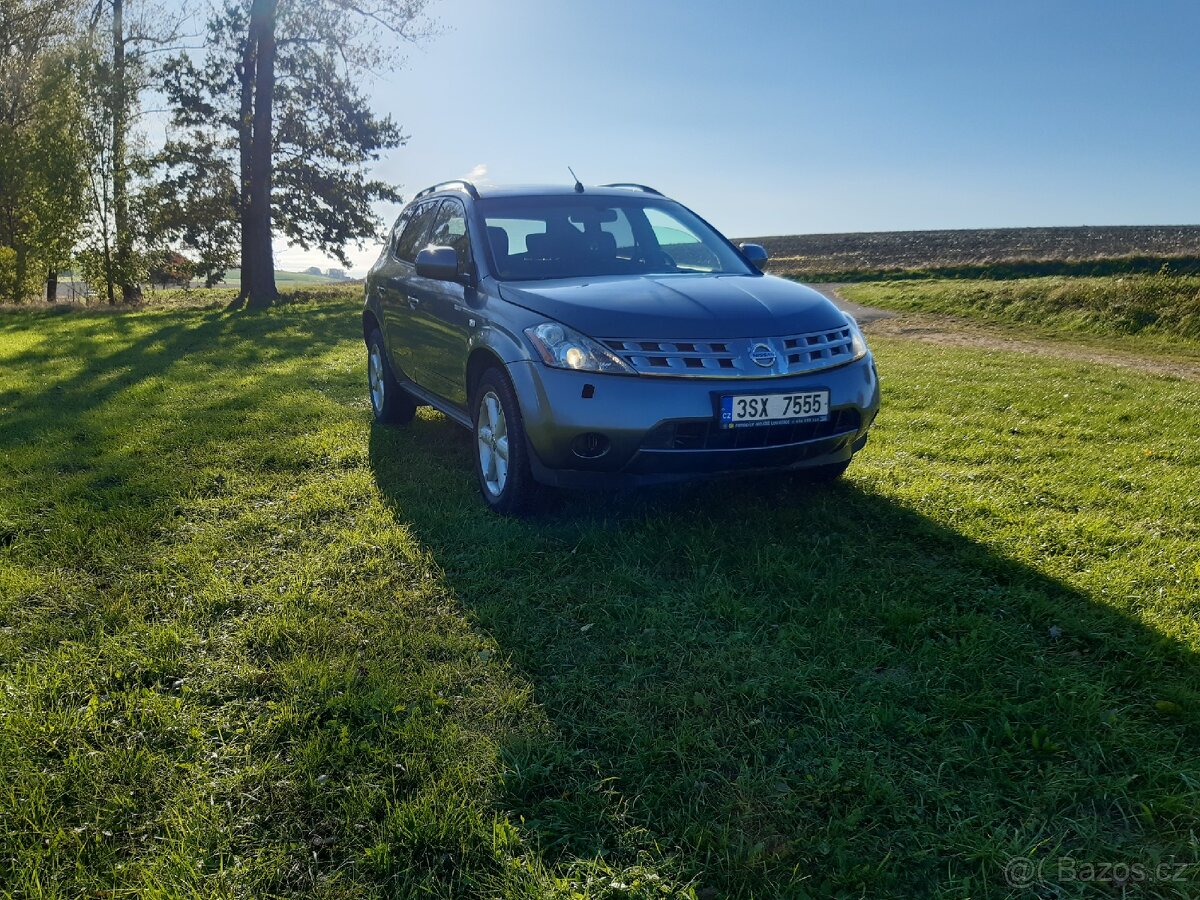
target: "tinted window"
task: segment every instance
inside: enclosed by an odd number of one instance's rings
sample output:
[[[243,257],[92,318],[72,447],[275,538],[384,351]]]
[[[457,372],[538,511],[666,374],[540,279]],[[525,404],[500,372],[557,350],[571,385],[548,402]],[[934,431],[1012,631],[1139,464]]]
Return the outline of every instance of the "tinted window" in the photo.
[[[458,258],[458,267],[460,273],[468,270],[471,263],[469,238],[467,233],[465,209],[459,200],[445,199],[438,210],[432,224],[429,244],[437,246],[449,246],[455,250]]]
[[[631,274],[664,274],[700,271],[725,274],[755,274],[723,238],[684,207],[663,198],[636,196],[625,197],[576,195],[484,198],[477,204],[487,226],[487,236],[498,278],[524,280]]]
[[[399,240],[412,216],[414,209],[410,208],[401,212],[395,224],[389,239],[388,247],[389,251],[392,255],[396,255]]]
[[[674,262],[677,266],[707,271],[719,270],[721,264],[717,254],[703,243],[701,239],[686,225],[668,212],[661,209],[651,208],[646,210],[646,218],[652,229],[658,245]]]
[[[613,235],[618,252],[636,249],[636,242],[631,225],[624,210],[617,209],[617,218],[610,222],[602,222],[600,227],[603,231]]]
[[[395,254],[398,258],[411,262],[415,260],[416,253],[427,245],[426,237],[429,233],[432,221],[437,211],[439,201],[433,201],[420,206],[407,225],[397,243]]]
[[[487,222],[492,251],[499,265],[503,268],[509,254],[523,254],[527,252],[527,237],[532,234],[545,234],[547,226],[545,220],[516,218],[501,218],[487,217]],[[504,238],[498,232],[503,232]]]

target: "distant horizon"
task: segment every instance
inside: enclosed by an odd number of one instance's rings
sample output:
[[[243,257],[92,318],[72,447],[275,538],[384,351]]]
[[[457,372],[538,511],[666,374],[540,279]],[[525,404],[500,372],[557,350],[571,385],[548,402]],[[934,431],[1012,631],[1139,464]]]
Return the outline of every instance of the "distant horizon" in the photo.
[[[1007,231],[1019,231],[1091,229],[1194,229],[1200,232],[1200,222],[1195,223],[1111,224],[1042,225],[990,226],[966,228],[928,228],[876,229],[853,231],[806,231],[727,235],[732,240],[863,235]],[[349,281],[364,278],[370,267],[369,263],[359,268],[348,268],[336,261],[310,251],[299,250],[298,253],[318,261],[305,264],[300,268],[290,268],[281,263],[278,247],[276,253],[276,271],[303,275],[308,268],[320,268],[323,276],[329,269],[342,269]],[[381,245],[376,245],[375,257]]]

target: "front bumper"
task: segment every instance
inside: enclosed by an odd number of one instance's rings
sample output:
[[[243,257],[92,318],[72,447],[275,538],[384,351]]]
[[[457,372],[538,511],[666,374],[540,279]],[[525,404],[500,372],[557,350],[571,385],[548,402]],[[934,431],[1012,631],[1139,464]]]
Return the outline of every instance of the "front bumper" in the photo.
[[[856,362],[811,374],[765,379],[724,379],[607,375],[553,369],[528,360],[509,366],[527,432],[533,475],[542,483],[565,487],[629,486],[762,471],[796,469],[845,461],[864,444],[880,403],[879,382],[871,354]],[[786,425],[728,431],[716,428],[717,398],[723,394],[802,391],[829,389],[831,417],[829,423]],[[576,439],[585,434],[601,434],[609,447],[602,455],[586,458],[577,453]]]

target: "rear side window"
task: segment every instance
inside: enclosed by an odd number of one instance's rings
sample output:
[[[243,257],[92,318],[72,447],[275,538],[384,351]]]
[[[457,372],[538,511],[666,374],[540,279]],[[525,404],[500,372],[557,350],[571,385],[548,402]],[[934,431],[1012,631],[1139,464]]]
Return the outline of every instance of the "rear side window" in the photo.
[[[438,207],[438,200],[419,207],[408,223],[396,244],[395,253],[397,258],[411,262],[415,260],[416,253],[427,245],[427,236],[430,231],[430,226]]]

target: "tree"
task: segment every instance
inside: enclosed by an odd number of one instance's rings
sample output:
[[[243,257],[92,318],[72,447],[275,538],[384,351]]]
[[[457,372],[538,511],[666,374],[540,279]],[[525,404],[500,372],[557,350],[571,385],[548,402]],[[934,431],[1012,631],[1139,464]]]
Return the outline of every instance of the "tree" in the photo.
[[[88,254],[93,277],[104,282],[109,303],[116,301],[115,289],[119,287],[123,302],[136,302],[141,296],[139,281],[145,270],[135,248],[139,237],[144,237],[144,223],[136,222],[132,213],[136,198],[131,187],[132,176],[141,160],[131,152],[132,124],[138,116],[140,96],[147,83],[147,58],[150,53],[177,40],[182,22],[163,7],[139,0],[131,12],[129,0],[90,0],[89,20],[90,38],[82,58],[80,89],[90,115],[82,133],[88,147],[93,246]]]
[[[229,0],[210,23],[206,54],[201,60],[179,55],[164,68],[164,90],[173,106],[174,133],[159,158],[166,185],[179,185],[187,172],[205,171],[206,193],[159,198],[164,229],[186,245],[183,222],[209,217],[211,224],[237,222],[243,300],[250,308],[268,305],[276,296],[272,247],[275,230],[306,249],[318,248],[347,264],[346,245],[377,236],[380,224],[370,207],[374,201],[400,199],[392,186],[368,177],[365,165],[407,141],[390,117],[375,117],[356,83],[361,76],[394,65],[384,40],[418,41],[432,32],[425,15],[429,0]],[[214,246],[211,241],[204,247],[189,245],[211,264],[235,251],[232,245]]]
[[[79,233],[83,210],[83,149],[77,138],[77,124],[81,116],[80,98],[74,89],[72,70],[76,10],[58,0],[4,0],[0,5],[0,290],[7,299],[18,302],[36,293],[38,283],[45,283],[47,300],[55,299],[58,270],[67,264]]]

